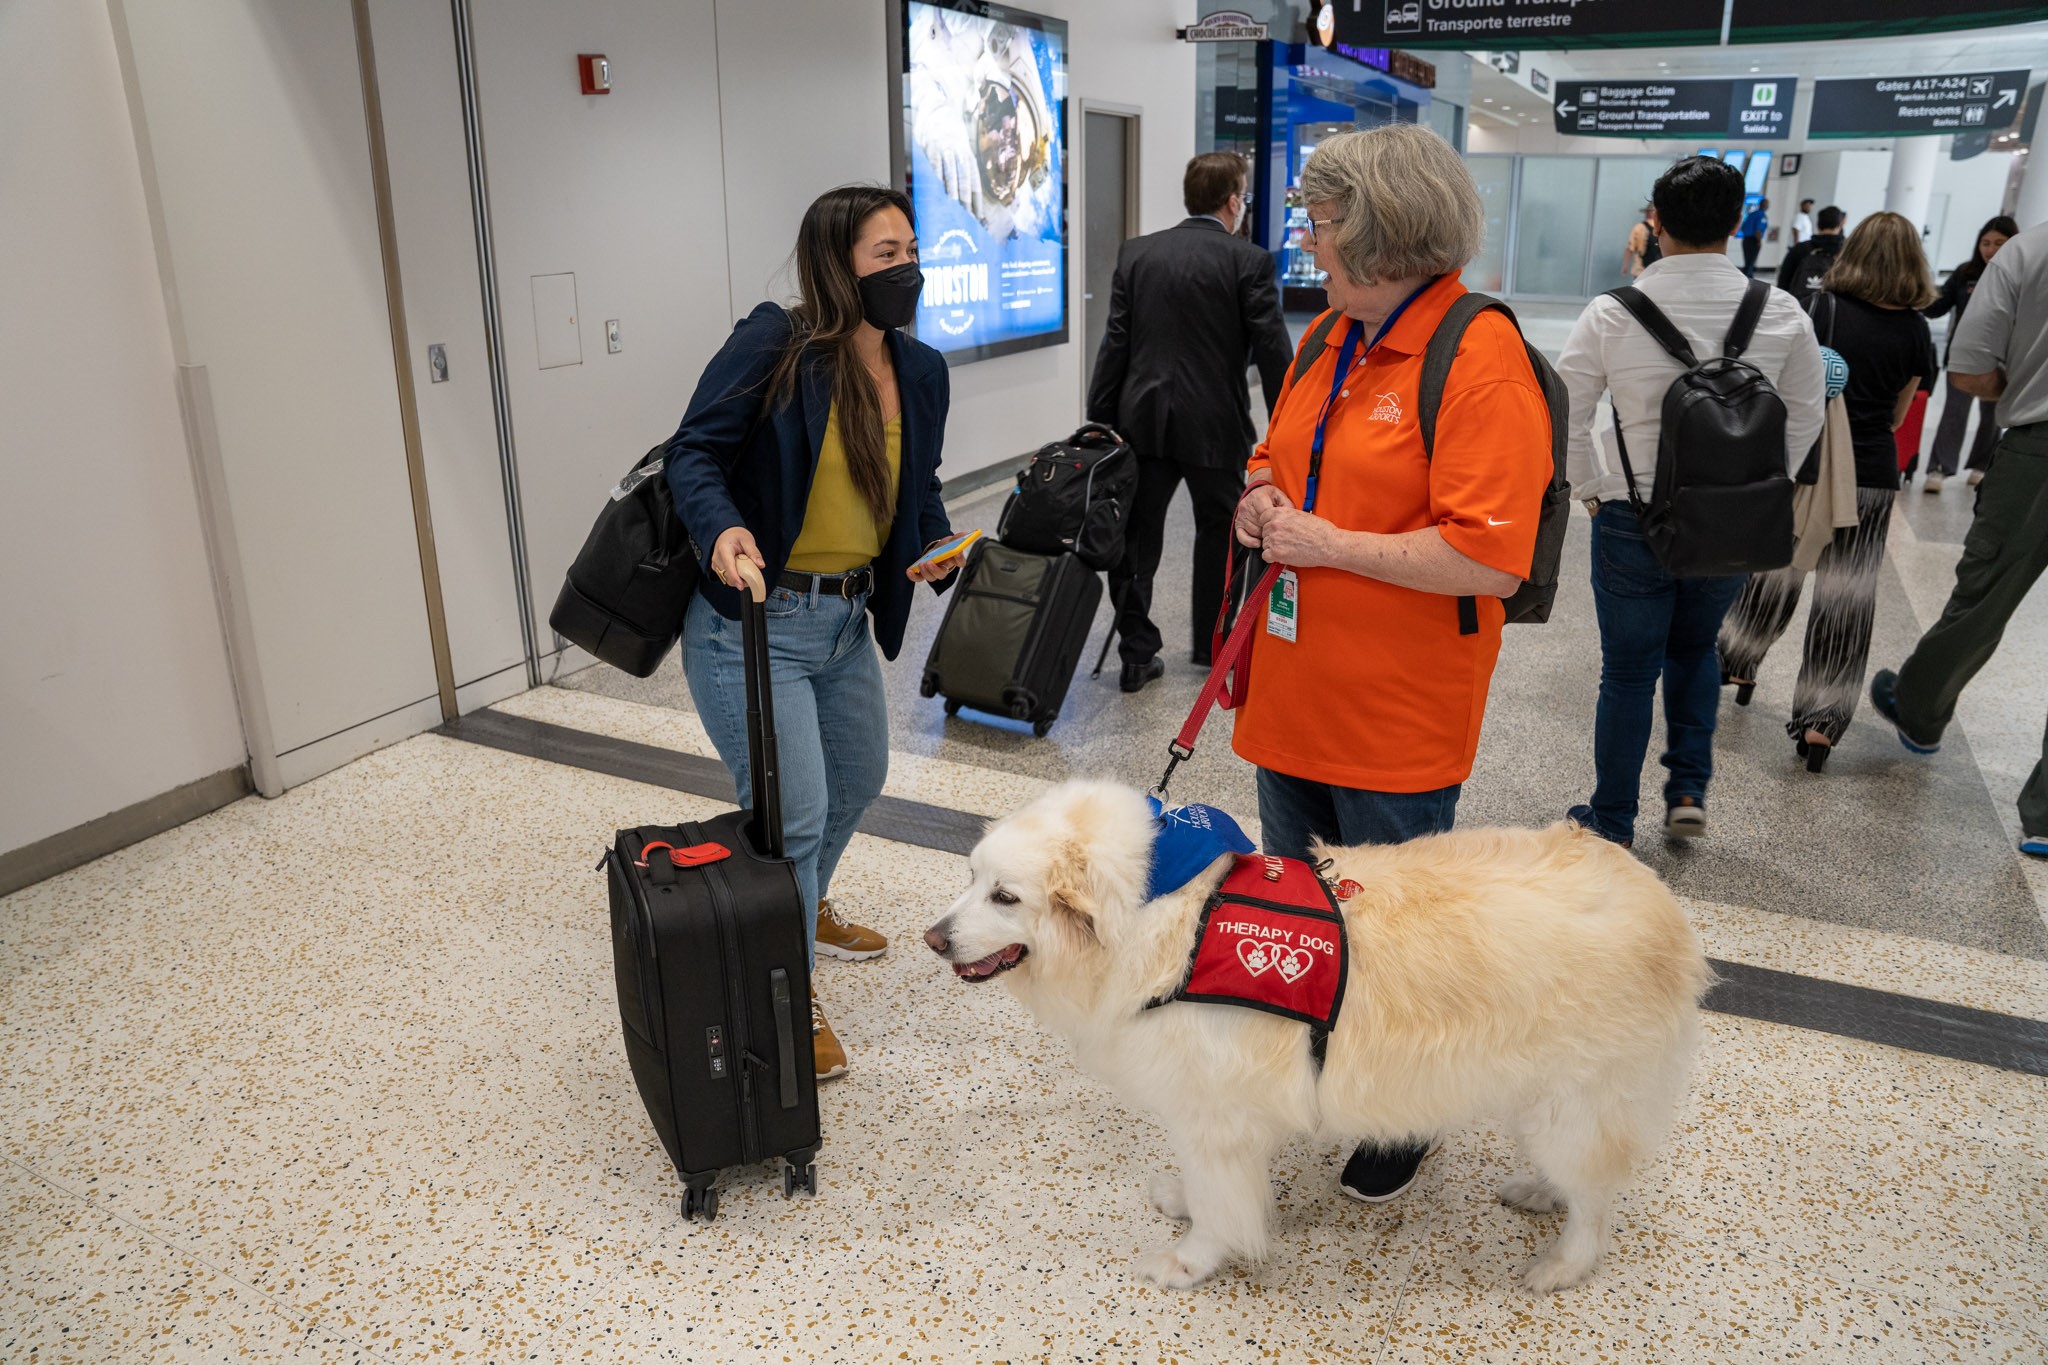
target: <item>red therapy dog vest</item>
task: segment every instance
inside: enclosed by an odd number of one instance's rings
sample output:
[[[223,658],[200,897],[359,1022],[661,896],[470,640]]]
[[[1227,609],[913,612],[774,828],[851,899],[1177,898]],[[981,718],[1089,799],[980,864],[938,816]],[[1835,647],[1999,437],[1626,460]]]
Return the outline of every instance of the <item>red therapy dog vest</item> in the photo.
[[[1249,1007],[1309,1024],[1313,1051],[1319,1066],[1326,1041],[1340,1014],[1348,967],[1348,947],[1343,922],[1331,890],[1304,861],[1242,853],[1204,906],[1187,972],[1177,990],[1147,1003],[1149,1009],[1177,1000]]]

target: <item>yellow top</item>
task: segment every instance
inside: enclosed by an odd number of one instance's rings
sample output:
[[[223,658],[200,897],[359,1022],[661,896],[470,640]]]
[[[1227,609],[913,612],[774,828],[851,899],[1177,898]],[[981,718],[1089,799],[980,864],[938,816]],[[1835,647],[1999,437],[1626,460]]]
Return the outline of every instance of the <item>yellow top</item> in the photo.
[[[800,534],[789,556],[787,568],[802,574],[839,574],[862,567],[878,557],[891,523],[875,523],[852,479],[841,434],[836,405],[830,412]],[[901,416],[885,423],[885,458],[891,507],[895,502],[901,466]]]

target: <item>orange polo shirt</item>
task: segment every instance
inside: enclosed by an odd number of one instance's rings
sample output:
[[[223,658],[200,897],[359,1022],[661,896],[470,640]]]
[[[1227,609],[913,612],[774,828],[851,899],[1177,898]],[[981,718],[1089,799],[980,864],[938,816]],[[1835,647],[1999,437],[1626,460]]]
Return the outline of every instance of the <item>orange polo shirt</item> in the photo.
[[[1255,627],[1248,697],[1237,711],[1232,746],[1245,760],[1280,773],[1337,786],[1392,792],[1428,791],[1463,782],[1470,774],[1505,616],[1500,598],[1477,597],[1478,631],[1461,636],[1457,600],[1325,567],[1301,570],[1294,641]],[[1529,571],[1543,493],[1552,472],[1549,412],[1515,327],[1497,311],[1480,313],[1464,335],[1439,409],[1433,461],[1425,456],[1416,413],[1425,345],[1454,300],[1466,291],[1455,275],[1438,280],[1413,300],[1385,336],[1356,366],[1330,411],[1315,514],[1346,530],[1394,534],[1435,526],[1453,548],[1482,564],[1522,577]],[[1273,482],[1298,507],[1302,502],[1316,421],[1335,374],[1347,322],[1340,318],[1320,359],[1284,391],[1249,469],[1270,469]]]

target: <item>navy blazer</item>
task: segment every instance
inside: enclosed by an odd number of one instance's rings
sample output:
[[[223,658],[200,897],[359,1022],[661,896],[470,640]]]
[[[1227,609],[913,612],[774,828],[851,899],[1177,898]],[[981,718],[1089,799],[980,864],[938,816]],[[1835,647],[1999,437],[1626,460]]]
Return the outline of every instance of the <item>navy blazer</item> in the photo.
[[[704,558],[703,594],[723,617],[738,620],[740,592],[719,582],[710,570],[709,558],[719,536],[736,525],[748,528],[765,560],[772,588],[801,532],[833,400],[833,366],[827,355],[806,354],[792,400],[763,413],[767,386],[793,332],[788,315],[780,305],[764,303],[738,325],[701,376],[679,428],[666,447],[666,471],[676,511]],[[894,659],[900,649],[915,584],[905,574],[928,545],[951,534],[937,473],[950,398],[949,370],[940,352],[893,329],[887,333],[901,398],[901,450],[896,513],[887,540],[874,564],[875,582],[868,603],[876,639],[886,658]],[[932,586],[942,592],[949,578]]]

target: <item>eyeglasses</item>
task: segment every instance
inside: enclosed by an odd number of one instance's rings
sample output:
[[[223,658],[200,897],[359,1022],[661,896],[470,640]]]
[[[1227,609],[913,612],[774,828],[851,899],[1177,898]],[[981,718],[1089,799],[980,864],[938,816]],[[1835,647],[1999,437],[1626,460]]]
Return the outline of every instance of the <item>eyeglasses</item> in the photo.
[[[1307,243],[1312,249],[1316,244],[1318,227],[1334,227],[1339,226],[1348,221],[1342,217],[1319,221],[1312,218],[1308,220]]]

